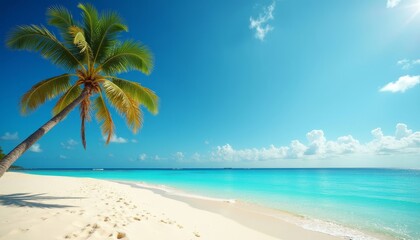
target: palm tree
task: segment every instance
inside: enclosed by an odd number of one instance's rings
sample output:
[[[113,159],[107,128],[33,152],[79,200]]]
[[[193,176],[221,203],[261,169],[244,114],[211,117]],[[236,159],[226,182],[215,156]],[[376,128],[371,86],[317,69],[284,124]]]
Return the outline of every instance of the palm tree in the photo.
[[[0,148],[0,159],[4,157],[5,156],[1,147]]]
[[[114,133],[115,128],[107,104],[113,106],[126,120],[127,125],[135,133],[142,125],[142,114],[140,106],[144,105],[151,113],[156,114],[158,110],[158,98],[153,91],[136,82],[116,77],[117,74],[131,70],[137,70],[147,75],[151,73],[153,66],[153,57],[147,47],[140,43],[132,40],[118,41],[119,34],[128,30],[116,12],[105,12],[99,13],[91,4],[79,4],[82,14],[81,22],[77,22],[65,7],[52,7],[47,10],[48,24],[55,27],[60,31],[62,42],[44,26],[33,25],[17,26],[7,38],[7,46],[13,49],[35,51],[39,52],[43,57],[50,60],[55,64],[65,69],[67,73],[49,78],[34,85],[21,99],[20,105],[22,114],[26,114],[34,110],[46,101],[60,96],[53,110],[53,117],[41,127],[16,147],[0,161],[0,177],[23,153],[52,128],[65,118],[69,112],[77,106],[80,106],[81,128],[81,137],[84,149],[86,149],[85,128],[85,121],[89,121],[91,109],[96,111],[96,119],[101,125],[101,130],[108,144]]]

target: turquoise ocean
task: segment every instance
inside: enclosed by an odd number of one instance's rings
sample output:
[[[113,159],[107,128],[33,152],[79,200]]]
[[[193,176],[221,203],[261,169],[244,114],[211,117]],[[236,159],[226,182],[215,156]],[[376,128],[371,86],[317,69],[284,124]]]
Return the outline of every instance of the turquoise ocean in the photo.
[[[87,177],[112,180],[142,182],[150,184],[163,185],[193,194],[216,198],[239,200],[285,211],[302,216],[307,220],[299,223],[306,228],[329,233],[335,235],[347,236],[352,239],[371,239],[351,231],[376,233],[398,239],[420,239],[420,170],[374,169],[133,169],[128,170],[108,169],[99,171],[75,169],[73,170],[28,170],[24,172],[34,174],[79,177]]]

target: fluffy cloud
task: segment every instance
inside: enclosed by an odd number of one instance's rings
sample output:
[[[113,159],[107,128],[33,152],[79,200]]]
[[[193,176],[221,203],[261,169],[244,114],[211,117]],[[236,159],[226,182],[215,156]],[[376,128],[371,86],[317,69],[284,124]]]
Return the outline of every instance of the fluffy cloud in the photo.
[[[259,17],[255,19],[252,17],[250,17],[250,23],[249,28],[255,30],[255,37],[260,40],[263,41],[267,33],[273,30],[274,29],[270,24],[266,23],[274,19],[274,15],[273,14],[275,7],[275,3],[273,0],[273,3],[267,7],[264,7],[263,12],[263,13],[259,15]]]
[[[305,153],[307,155],[323,154],[326,151],[325,146],[326,140],[324,136],[324,132],[321,130],[313,130],[310,132],[306,134],[308,135],[306,135],[309,142],[308,148]]]
[[[174,157],[178,160],[183,160],[184,158],[184,154],[181,152],[176,152],[174,155]]]
[[[398,123],[396,126],[395,136],[398,140],[403,138],[406,137],[410,137],[408,136],[412,135],[412,130],[408,129],[407,125],[402,123]]]
[[[397,6],[401,1],[402,0],[387,0],[387,8],[393,8]]]
[[[295,158],[296,156],[300,156],[306,148],[304,149],[298,149],[303,145],[298,145],[297,148],[293,148],[285,147],[280,147],[278,148],[271,144],[268,148],[263,148],[259,149],[255,148],[249,149],[243,149],[237,150],[233,148],[230,144],[227,144],[223,146],[217,146],[216,151],[213,151],[212,154],[211,159],[217,161],[257,161],[273,159],[279,159],[287,157],[290,153],[291,158]],[[298,153],[293,153],[293,150],[297,150]]]
[[[140,154],[138,157],[138,160],[143,161],[145,161],[147,159],[147,155],[143,153],[144,154]]]
[[[29,149],[29,151],[36,152],[34,153],[38,153],[42,152],[42,151],[41,147],[39,143],[36,143],[32,145]]]
[[[287,153],[286,157],[287,156],[290,158],[299,158],[303,156],[306,151],[307,151],[308,147],[307,147],[303,144],[297,140],[292,140],[289,148],[286,147]]]
[[[67,159],[67,156],[63,155],[59,155],[59,158],[62,159]]]
[[[351,154],[357,154],[380,155],[394,153],[420,153],[420,132],[414,132],[408,128],[406,124],[398,123],[394,135],[385,135],[379,127],[371,131],[373,138],[369,143],[362,144],[351,135],[342,136],[332,141],[327,140],[322,130],[313,130],[307,133],[307,143],[304,144],[297,140],[292,140],[289,146],[282,146],[278,147],[271,145],[267,148],[234,149],[230,144],[219,146],[212,152],[211,159],[215,161],[231,161],[235,162],[242,161],[258,161],[284,159],[294,159],[315,158],[336,157]]]
[[[196,152],[197,153],[195,153],[191,156],[191,160],[196,161],[200,161],[201,159],[201,155],[200,154]]]
[[[416,76],[404,75],[406,76],[402,76],[395,82],[391,82],[386,85],[379,90],[382,92],[394,92],[392,93],[399,92],[405,92],[406,90],[411,88],[415,86],[420,83],[420,76]]]
[[[76,144],[77,146],[78,142],[73,139],[70,139],[65,142],[61,142],[60,144],[63,148],[68,149],[73,149]]]
[[[127,143],[128,141],[127,139],[120,137],[119,137],[115,134],[111,137],[110,142],[113,143]],[[105,142],[107,139],[107,137],[104,136],[103,139]]]
[[[1,135],[0,139],[5,140],[17,140],[19,139],[18,134],[18,132],[12,133],[7,132],[2,136]]]
[[[395,136],[385,136],[380,128],[375,129],[371,132],[375,139],[367,144],[366,144],[368,151],[378,154],[404,153],[420,153],[420,132],[414,132],[408,128],[406,124],[398,123],[396,127]]]
[[[420,59],[410,60],[406,59],[402,59],[397,62],[397,65],[401,66],[402,69],[407,70],[411,68],[416,65],[420,65]]]

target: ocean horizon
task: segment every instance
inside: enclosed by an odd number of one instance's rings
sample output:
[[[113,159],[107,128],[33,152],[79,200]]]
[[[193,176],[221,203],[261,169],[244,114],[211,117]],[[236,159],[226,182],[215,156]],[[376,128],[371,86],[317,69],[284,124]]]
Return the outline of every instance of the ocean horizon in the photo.
[[[309,229],[339,236],[344,236],[354,239],[376,239],[368,237],[370,233],[374,236],[384,236],[395,239],[420,239],[420,228],[418,222],[420,218],[420,170],[414,169],[353,168],[274,168],[254,168],[250,169],[238,168],[213,168],[187,169],[183,168],[147,169],[119,169],[85,168],[59,169],[40,169],[24,170],[23,172],[34,174],[76,177],[86,177],[118,181],[126,181],[156,185],[180,190],[189,193],[213,198],[228,199],[233,199],[284,211],[301,216],[303,221],[294,223]]]

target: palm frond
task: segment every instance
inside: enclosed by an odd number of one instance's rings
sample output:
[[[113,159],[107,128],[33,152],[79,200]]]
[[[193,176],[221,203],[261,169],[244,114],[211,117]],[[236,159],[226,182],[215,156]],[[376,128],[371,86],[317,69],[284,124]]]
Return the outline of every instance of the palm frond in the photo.
[[[101,130],[103,135],[107,137],[106,144],[108,144],[114,132],[114,126],[112,118],[101,92],[99,92],[99,96],[94,100],[94,108],[96,111],[96,117],[97,121],[101,124]]]
[[[62,75],[56,76],[42,81],[36,84],[26,93],[23,96],[20,103],[21,107],[21,113],[26,114],[30,111],[35,110],[38,106],[42,104],[47,100],[51,99],[64,92],[67,91],[70,86],[70,74],[64,74]]]
[[[53,109],[53,115],[55,115],[62,111],[62,110],[77,98],[82,92],[82,90],[80,86],[78,85],[73,85],[63,94],[57,102]]]
[[[139,107],[139,103],[137,102],[127,94],[124,91],[111,81],[107,80],[104,80],[103,85],[104,91],[106,96],[108,100],[115,109],[122,115],[126,118],[127,125],[135,132],[142,126],[142,121],[143,119],[141,111]]]
[[[24,26],[20,26],[14,29],[8,37],[7,40],[7,46],[13,49],[36,51],[40,52],[42,56],[50,60],[55,64],[65,67],[67,69],[75,69],[78,65],[84,67],[72,53],[69,49],[64,46],[48,29],[43,26],[31,25],[26,25]]]
[[[120,88],[126,93],[128,94],[135,100],[146,107],[151,113],[156,114],[157,114],[158,110],[158,104],[159,100],[157,95],[150,89],[142,86],[139,83],[119,78],[113,77],[109,77],[111,78],[113,83],[117,85]]]
[[[129,40],[122,43],[115,45],[113,49],[110,51],[109,56],[106,57],[98,68],[98,69],[103,71],[109,75],[113,75],[131,70],[137,70],[142,72],[146,74],[150,74],[152,70],[153,66],[153,58],[151,53],[147,47],[138,42]]]
[[[52,26],[54,26],[61,30],[63,33],[68,32],[69,27],[70,27],[74,25],[74,21],[72,16],[70,12],[65,8],[61,6],[53,6],[47,9],[48,24]]]
[[[88,3],[83,4],[79,2],[78,7],[82,10],[83,28],[86,39],[90,46],[92,46],[92,43],[96,40],[98,33],[97,35],[98,25],[98,20],[99,16],[98,12],[94,6]]]
[[[128,31],[128,27],[123,24],[122,20],[118,14],[114,12],[106,12],[101,14],[98,24],[98,37],[92,43],[92,49],[94,54],[93,63],[100,62],[103,60],[107,53],[111,48],[113,46],[117,43],[116,38],[119,32]]]
[[[83,54],[80,54],[79,48],[73,44],[74,37],[71,33],[71,28],[78,25],[74,20],[72,15],[68,9],[64,7],[60,6],[53,6],[48,8],[47,12],[48,24],[57,28],[58,28],[63,39],[63,43],[66,47],[80,62],[83,61]]]

